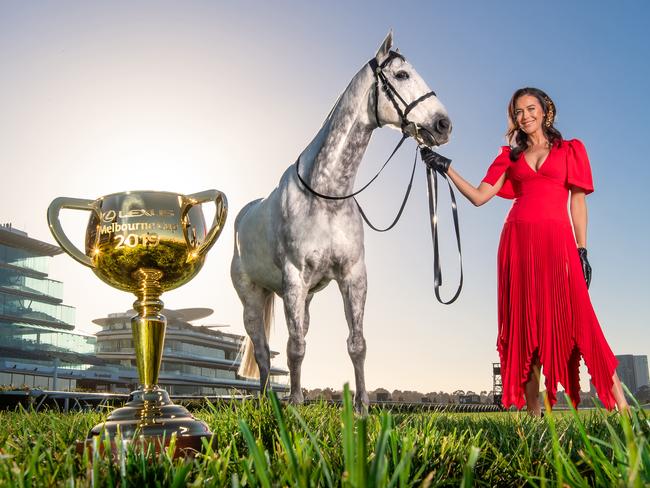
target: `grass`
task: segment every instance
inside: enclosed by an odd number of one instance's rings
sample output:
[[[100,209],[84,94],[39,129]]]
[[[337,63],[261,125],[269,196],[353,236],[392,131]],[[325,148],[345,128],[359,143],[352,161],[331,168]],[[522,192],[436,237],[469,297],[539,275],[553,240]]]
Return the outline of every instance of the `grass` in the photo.
[[[197,486],[249,486],[253,487],[294,486],[355,487],[468,486],[615,486],[650,487],[650,419],[647,412],[635,407],[631,418],[599,409],[534,419],[519,413],[415,413],[395,414],[380,412],[361,417],[354,414],[347,386],[343,406],[337,407],[322,403],[296,408],[280,404],[275,397],[245,402],[234,407],[225,403],[212,404],[195,414],[209,424],[215,436],[215,449],[208,447],[195,459],[173,459],[173,445],[159,454],[123,448],[114,463],[108,456],[76,454],[75,440],[82,439],[90,428],[105,417],[101,413],[67,414],[55,412],[0,412],[0,486],[19,487],[42,486]]]

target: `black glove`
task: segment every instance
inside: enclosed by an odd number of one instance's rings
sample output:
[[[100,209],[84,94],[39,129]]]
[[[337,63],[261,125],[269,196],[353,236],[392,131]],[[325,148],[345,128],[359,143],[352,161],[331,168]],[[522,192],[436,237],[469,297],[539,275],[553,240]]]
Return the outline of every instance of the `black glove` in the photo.
[[[587,249],[581,247],[577,249],[580,258],[583,274],[588,288],[589,288],[591,280],[592,273],[592,269],[588,261],[587,254]]]
[[[446,174],[448,170],[452,160],[441,155],[433,151],[427,147],[422,147],[421,150],[421,155],[422,159],[427,166],[441,174]]]

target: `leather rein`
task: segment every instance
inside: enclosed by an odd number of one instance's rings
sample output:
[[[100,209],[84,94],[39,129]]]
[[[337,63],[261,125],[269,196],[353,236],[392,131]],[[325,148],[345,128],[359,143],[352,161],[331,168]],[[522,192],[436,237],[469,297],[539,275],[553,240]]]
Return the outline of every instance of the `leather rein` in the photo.
[[[391,154],[372,179],[358,190],[348,195],[339,196],[322,194],[312,188],[303,178],[300,173],[300,156],[295,163],[296,173],[299,180],[308,191],[317,197],[328,200],[340,200],[353,199],[363,219],[372,230],[379,232],[385,232],[392,229],[400,219],[411,192],[417,160],[417,146],[410,178],[402,203],[394,220],[388,227],[381,229],[372,224],[355,197],[369,187],[379,176],[389,162],[408,137],[413,137],[420,144],[420,131],[427,132],[432,139],[437,143],[435,137],[431,132],[415,123],[408,120],[408,113],[420,103],[432,96],[436,96],[435,92],[431,91],[408,103],[402,98],[386,76],[383,71],[394,58],[405,59],[402,55],[394,51],[390,51],[386,59],[379,65],[375,58],[371,59],[368,63],[375,77],[374,103],[375,117],[378,127],[382,127],[378,112],[378,103],[380,87],[400,117],[402,136]],[[463,281],[462,256],[456,199],[451,185],[445,173],[440,175],[447,181],[450,191],[452,211],[460,266],[460,273],[459,284],[455,293],[449,301],[442,301],[439,290],[442,284],[442,273],[439,260],[438,216],[437,193],[437,172],[427,164],[427,178],[431,228],[434,257],[434,292],[438,301],[443,304],[452,304],[458,297],[462,289]],[[403,104],[403,111],[398,100]]]

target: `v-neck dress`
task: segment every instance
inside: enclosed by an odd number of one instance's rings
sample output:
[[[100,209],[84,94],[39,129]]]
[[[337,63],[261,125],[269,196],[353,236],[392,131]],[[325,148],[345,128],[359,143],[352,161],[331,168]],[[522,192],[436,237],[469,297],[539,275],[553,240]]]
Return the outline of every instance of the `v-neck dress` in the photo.
[[[505,172],[505,182],[497,195],[514,201],[505,221],[498,249],[498,328],[497,349],[500,355],[503,390],[502,402],[505,407],[513,405],[520,409],[525,405],[525,388],[532,360],[537,356],[542,364],[548,400],[555,404],[558,383],[562,384],[575,406],[580,402],[579,361],[583,357],[599,397],[607,409],[614,409],[615,401],[611,392],[617,361],[606,341],[592,306],[583,274],[567,206],[570,189],[577,188],[588,194],[593,191],[592,175],[585,147],[578,139],[572,139],[554,145],[537,172],[528,164],[523,153],[516,161],[510,161],[510,148],[505,146],[489,168],[483,181],[494,185]]]

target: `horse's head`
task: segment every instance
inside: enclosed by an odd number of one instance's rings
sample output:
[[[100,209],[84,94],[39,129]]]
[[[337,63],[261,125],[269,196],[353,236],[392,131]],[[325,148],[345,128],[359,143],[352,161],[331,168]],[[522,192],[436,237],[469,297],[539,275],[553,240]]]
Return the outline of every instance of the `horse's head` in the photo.
[[[376,122],[379,127],[386,125],[394,127],[415,138],[419,144],[430,146],[439,146],[449,141],[452,125],[445,108],[431,89],[408,61],[399,53],[391,50],[392,44],[392,32],[389,32],[374,58],[369,63],[376,80],[371,111],[374,111]]]

